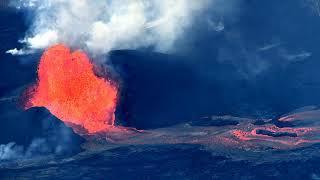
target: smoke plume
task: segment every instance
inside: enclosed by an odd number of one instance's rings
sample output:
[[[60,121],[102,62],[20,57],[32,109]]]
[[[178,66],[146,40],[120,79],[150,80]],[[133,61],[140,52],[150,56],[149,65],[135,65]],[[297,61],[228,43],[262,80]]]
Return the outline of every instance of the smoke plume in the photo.
[[[0,144],[0,162],[5,161],[19,159],[26,159],[35,157],[43,155],[52,154],[60,155],[72,153],[73,149],[72,144],[71,131],[70,131],[61,125],[52,131],[53,130],[48,131],[49,136],[44,136],[33,139],[30,144],[26,146],[20,145],[14,142],[12,142],[5,144]],[[43,123],[49,123],[44,121]]]
[[[203,10],[209,2],[208,0],[198,0],[196,1],[182,0],[82,0],[19,0],[12,5],[21,10],[31,13],[31,26],[25,37],[19,42],[25,44],[25,48],[8,50],[7,52],[16,55],[21,55],[36,50],[46,48],[57,43],[63,43],[71,47],[84,49],[94,55],[103,55],[114,49],[134,49],[146,47],[151,47],[158,51],[165,52],[169,50],[177,39],[182,36],[186,28],[190,26],[195,15]]]

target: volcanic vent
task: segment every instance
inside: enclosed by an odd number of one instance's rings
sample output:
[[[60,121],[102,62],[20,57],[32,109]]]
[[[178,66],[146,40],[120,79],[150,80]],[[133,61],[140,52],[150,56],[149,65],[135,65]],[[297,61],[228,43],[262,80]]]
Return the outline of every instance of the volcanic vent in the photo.
[[[41,59],[38,69],[38,82],[28,90],[28,95],[31,95],[26,104],[26,108],[37,107],[45,107],[54,115],[67,124],[72,127],[75,131],[89,133],[94,133],[102,131],[106,131],[114,125],[114,114],[116,106],[118,88],[112,81],[97,77],[94,73],[92,64],[87,56],[84,52],[80,51],[71,52],[69,48],[60,44],[52,47],[45,51]]]

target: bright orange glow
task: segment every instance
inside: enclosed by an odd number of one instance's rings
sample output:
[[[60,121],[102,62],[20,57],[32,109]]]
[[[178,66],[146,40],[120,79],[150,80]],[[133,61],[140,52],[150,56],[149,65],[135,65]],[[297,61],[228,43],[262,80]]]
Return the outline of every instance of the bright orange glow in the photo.
[[[101,131],[106,131],[114,125],[114,114],[116,106],[117,94],[117,87],[110,82],[102,78],[98,78],[93,71],[93,66],[84,52],[80,51],[70,52],[70,49],[62,45],[55,45],[47,50],[42,57],[38,69],[38,81],[37,85],[33,87],[33,95],[30,99],[26,108],[35,107],[45,107],[54,115],[61,120],[75,129],[78,125],[89,133],[95,133]]]

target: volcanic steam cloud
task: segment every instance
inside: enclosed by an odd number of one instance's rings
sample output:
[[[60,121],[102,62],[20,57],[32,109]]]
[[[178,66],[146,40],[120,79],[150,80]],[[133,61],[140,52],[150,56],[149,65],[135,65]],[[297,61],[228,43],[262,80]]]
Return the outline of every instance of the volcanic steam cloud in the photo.
[[[116,106],[117,96],[117,87],[109,80],[97,77],[94,73],[93,66],[84,52],[79,51],[71,52],[70,49],[63,45],[55,45],[43,53],[38,69],[38,83],[28,90],[30,96],[26,104],[26,108],[37,107],[46,107],[51,113],[64,122],[69,125],[77,131],[79,126],[88,133],[95,133],[101,131],[108,131],[108,129],[114,125],[114,114]]]

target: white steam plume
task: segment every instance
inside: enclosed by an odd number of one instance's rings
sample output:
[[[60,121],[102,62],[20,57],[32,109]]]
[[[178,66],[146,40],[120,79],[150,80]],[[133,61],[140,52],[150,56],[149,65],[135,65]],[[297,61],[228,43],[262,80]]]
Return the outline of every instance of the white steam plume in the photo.
[[[103,55],[114,49],[133,49],[152,46],[158,51],[169,51],[176,39],[183,34],[185,29],[192,23],[193,16],[206,7],[210,0],[19,0],[15,5],[18,9],[27,10],[32,12],[33,23],[31,28],[22,42],[26,44],[25,50],[30,51],[30,50],[43,49],[56,43],[63,43],[72,47],[82,48],[96,55]],[[23,54],[22,50],[9,50],[8,53],[17,54]]]
[[[52,126],[51,122],[47,119],[44,119],[43,123],[43,127],[45,129],[49,136],[34,138],[28,146],[24,146],[16,144],[15,142],[11,142],[7,144],[0,144],[0,163],[3,161],[7,161],[19,159],[27,159],[41,156],[50,154],[61,155],[71,153],[74,149],[72,142],[72,137],[71,133],[72,131],[66,128],[61,124],[57,126],[53,129],[51,129],[45,126]]]
[[[0,144],[0,164],[2,160],[3,161],[13,160],[20,159],[26,159],[51,153],[58,154],[62,151],[61,148],[66,148],[59,145],[53,149],[47,139],[43,138],[35,138],[28,147],[24,147],[20,145],[18,145],[14,142],[11,142],[7,144]]]

